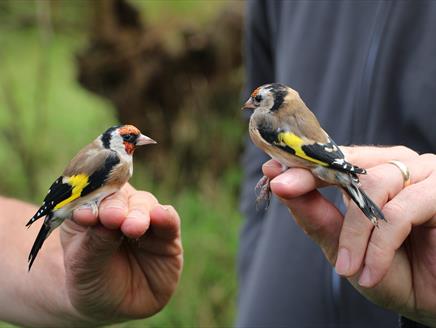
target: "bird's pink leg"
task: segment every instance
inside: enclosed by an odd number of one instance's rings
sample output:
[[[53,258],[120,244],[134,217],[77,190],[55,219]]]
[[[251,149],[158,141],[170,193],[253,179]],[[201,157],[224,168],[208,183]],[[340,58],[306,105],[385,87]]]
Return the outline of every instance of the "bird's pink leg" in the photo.
[[[271,197],[270,180],[267,176],[263,176],[258,182],[255,187],[256,195],[257,193],[256,202],[256,207],[259,211],[261,204],[265,203],[265,205],[264,210],[268,209],[270,202]],[[284,165],[282,163],[282,172],[286,171],[288,168]]]
[[[258,182],[255,187],[256,195],[257,193],[256,204],[256,208],[259,209],[261,204],[265,203],[265,211],[269,206],[271,196],[270,181],[270,180],[267,176],[263,176]]]

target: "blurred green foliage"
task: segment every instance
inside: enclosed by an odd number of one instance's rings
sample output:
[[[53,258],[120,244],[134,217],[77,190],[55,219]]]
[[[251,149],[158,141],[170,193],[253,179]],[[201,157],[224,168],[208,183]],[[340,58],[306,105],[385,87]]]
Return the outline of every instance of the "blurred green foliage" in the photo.
[[[0,4],[0,194],[39,203],[51,182],[59,175],[70,158],[84,145],[92,140],[106,128],[116,123],[115,110],[109,102],[86,91],[76,82],[75,54],[84,46],[87,39],[89,14],[87,1],[27,1],[2,0]],[[164,179],[155,181],[146,164],[136,162],[132,185],[155,193],[162,203],[172,203],[178,210],[182,219],[182,230],[185,258],[185,264],[180,286],[175,296],[164,310],[152,318],[116,325],[122,327],[158,327],[231,326],[234,318],[236,293],[235,257],[240,216],[236,206],[241,174],[237,161],[217,178],[203,179],[201,184],[187,185],[176,192],[171,189],[172,183]],[[201,16],[199,23],[204,24],[221,9],[225,1],[170,1],[156,0],[148,1],[136,0],[131,3],[139,7],[150,23],[159,25],[167,19],[190,21]],[[220,132],[224,143],[240,145],[243,132],[238,110],[236,106],[234,119],[225,118],[213,124],[214,132],[210,137],[205,135],[202,143],[212,142]],[[240,99],[230,99],[228,103],[237,104]],[[172,158],[173,163],[178,163],[178,158]],[[238,152],[239,146],[230,148]],[[23,218],[23,226],[28,218]],[[214,158],[205,158],[206,162]]]
[[[196,23],[207,24],[211,17],[215,15],[228,1],[226,0],[207,0],[203,1],[199,0],[134,0],[130,2],[143,11],[150,22],[159,24],[160,22],[170,20],[190,22],[195,18]]]

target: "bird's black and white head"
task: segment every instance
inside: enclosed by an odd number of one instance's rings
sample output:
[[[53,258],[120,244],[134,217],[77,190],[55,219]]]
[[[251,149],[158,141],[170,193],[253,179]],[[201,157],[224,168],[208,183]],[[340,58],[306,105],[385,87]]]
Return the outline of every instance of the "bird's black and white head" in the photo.
[[[285,85],[277,83],[273,83],[260,86],[253,91],[250,97],[246,102],[242,108],[242,109],[247,110],[253,110],[257,112],[261,112],[265,113],[270,112],[276,112],[280,109],[289,93],[293,91],[293,90]]]
[[[131,156],[138,145],[139,146],[150,144],[154,144],[157,142],[152,139],[142,134],[139,129],[132,125],[121,125],[119,126],[114,126],[106,130],[100,137],[103,147],[115,151],[122,156]]]

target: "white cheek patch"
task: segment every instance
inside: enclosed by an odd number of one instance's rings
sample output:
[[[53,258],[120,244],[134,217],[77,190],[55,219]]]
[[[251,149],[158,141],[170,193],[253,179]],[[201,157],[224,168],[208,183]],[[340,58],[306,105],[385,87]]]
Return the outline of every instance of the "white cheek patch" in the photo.
[[[123,138],[118,134],[114,132],[111,138],[110,145],[111,150],[115,151],[119,155],[122,160],[123,161],[127,162],[131,162],[132,160],[132,156],[126,152],[126,151]]]
[[[126,153],[125,148],[122,137],[118,134],[117,133],[113,133],[112,138],[111,136],[110,147],[111,149],[116,151],[121,154]]]

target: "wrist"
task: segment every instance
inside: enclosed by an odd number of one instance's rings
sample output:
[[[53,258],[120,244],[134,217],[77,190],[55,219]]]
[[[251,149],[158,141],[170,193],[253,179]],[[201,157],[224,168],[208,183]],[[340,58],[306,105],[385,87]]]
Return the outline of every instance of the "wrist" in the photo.
[[[33,267],[31,271],[23,274],[25,281],[22,285],[18,287],[17,296],[24,304],[28,304],[30,310],[26,316],[25,322],[20,324],[39,327],[68,327],[81,326],[90,322],[81,316],[71,303],[66,286],[65,271],[63,259],[63,254],[58,234],[56,231],[52,233],[51,240],[46,246],[48,246],[38,259],[39,263]],[[33,295],[32,299],[28,295]]]
[[[6,198],[0,196],[0,206],[1,210],[0,219],[0,239],[3,245],[0,249],[0,258],[4,259],[0,267],[0,320],[23,326],[78,326],[91,323],[77,312],[70,302],[65,282],[65,274],[63,254],[58,232],[54,231],[45,244],[44,248],[31,271],[27,272],[26,258],[40,225],[35,225],[28,229],[24,228],[25,219],[31,217],[36,210],[35,206],[17,200]]]

